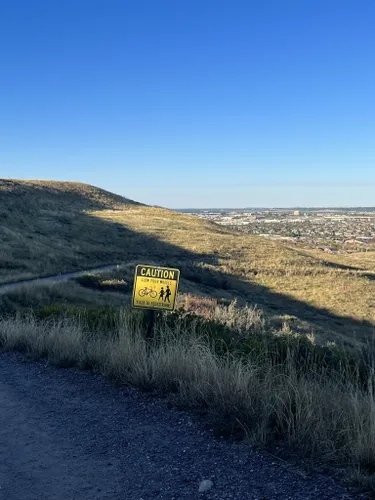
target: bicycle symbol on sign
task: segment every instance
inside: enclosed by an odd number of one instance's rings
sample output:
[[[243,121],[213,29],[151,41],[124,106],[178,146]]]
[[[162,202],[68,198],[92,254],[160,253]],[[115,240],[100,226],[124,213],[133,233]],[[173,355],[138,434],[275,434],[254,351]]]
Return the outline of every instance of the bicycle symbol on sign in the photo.
[[[156,298],[157,296],[157,292],[151,288],[146,287],[142,289],[141,288],[138,292],[138,295],[141,297],[148,295],[152,298]]]

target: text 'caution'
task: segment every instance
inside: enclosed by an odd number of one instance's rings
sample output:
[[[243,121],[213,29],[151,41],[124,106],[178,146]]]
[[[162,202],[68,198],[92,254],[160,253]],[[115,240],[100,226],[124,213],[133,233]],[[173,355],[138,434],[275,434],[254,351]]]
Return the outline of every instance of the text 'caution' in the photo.
[[[179,269],[161,267],[148,265],[137,265],[136,267],[133,291],[133,307],[158,310],[165,310],[169,311],[174,310],[178,288],[180,273]]]

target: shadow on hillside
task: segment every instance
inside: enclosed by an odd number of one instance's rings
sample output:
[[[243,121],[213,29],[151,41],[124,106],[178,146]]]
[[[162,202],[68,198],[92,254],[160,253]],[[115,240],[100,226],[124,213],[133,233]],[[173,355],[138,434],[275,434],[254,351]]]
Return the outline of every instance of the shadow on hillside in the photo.
[[[361,271],[361,276],[365,277],[371,280],[375,280],[375,273],[368,272],[367,268],[349,265],[337,263],[325,260],[323,256],[320,258],[316,256],[299,251],[292,247],[287,247],[291,250],[299,254],[300,255],[307,256],[312,259],[313,259],[326,267],[334,269],[338,269],[346,271],[355,271],[353,272]]]
[[[124,262],[130,262],[147,263],[180,268],[182,278],[209,291],[216,292],[216,296],[222,291],[245,302],[256,304],[264,309],[269,313],[274,315],[278,314],[282,315],[289,314],[309,323],[313,329],[319,330],[336,331],[342,339],[346,336],[362,339],[367,338],[374,332],[375,325],[367,321],[362,321],[347,317],[335,315],[325,308],[318,308],[288,296],[271,291],[266,287],[228,274],[219,269],[213,270],[211,266],[219,266],[220,255],[214,254],[194,253],[172,244],[164,242],[152,236],[132,231],[125,226],[114,222],[95,219],[98,230],[104,234],[109,228],[112,233],[115,226],[119,244],[124,249],[115,257]],[[209,269],[203,266],[210,265]]]
[[[335,331],[340,335],[353,336],[362,339],[375,329],[371,322],[365,322],[332,314],[329,310],[322,308],[317,308],[285,295],[273,292],[266,287],[225,273],[219,269],[215,270],[210,266],[219,266],[219,255],[215,254],[194,253],[175,245],[164,242],[152,236],[131,230],[124,225],[119,223],[95,217],[81,211],[79,215],[79,227],[73,226],[69,229],[69,221],[55,221],[54,232],[64,231],[65,238],[71,238],[71,242],[76,245],[75,255],[81,252],[87,252],[86,247],[91,249],[90,254],[84,257],[92,261],[92,266],[97,265],[100,260],[101,265],[116,263],[135,263],[154,264],[164,266],[177,267],[181,269],[181,277],[209,290],[216,289],[216,297],[221,289],[231,295],[249,303],[258,305],[274,315],[279,314],[288,314],[310,323],[312,327],[320,330],[326,326],[327,331]],[[41,258],[47,262],[50,254],[46,253]],[[77,270],[76,266],[72,265],[72,271]],[[210,269],[204,269],[208,264]],[[78,249],[82,244],[82,250]]]
[[[346,265],[335,263],[324,261],[323,264],[327,267],[331,268],[344,270],[348,271],[352,271],[356,272],[359,271],[361,272],[361,276],[368,278],[370,280],[375,280],[375,274],[363,271],[368,271],[368,269],[361,267]]]

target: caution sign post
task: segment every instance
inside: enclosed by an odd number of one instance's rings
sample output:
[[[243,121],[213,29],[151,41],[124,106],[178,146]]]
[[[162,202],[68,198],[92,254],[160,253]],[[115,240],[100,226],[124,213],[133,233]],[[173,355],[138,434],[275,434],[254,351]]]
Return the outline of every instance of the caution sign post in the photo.
[[[180,273],[178,269],[146,265],[136,265],[133,293],[133,307],[161,311],[174,311],[176,299],[178,289]]]

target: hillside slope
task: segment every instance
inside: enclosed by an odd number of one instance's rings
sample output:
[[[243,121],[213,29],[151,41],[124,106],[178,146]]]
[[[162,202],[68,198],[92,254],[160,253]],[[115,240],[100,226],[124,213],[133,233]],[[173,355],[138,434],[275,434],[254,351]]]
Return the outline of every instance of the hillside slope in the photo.
[[[139,203],[97,187],[82,183],[74,182],[63,182],[53,181],[0,179],[0,198],[1,202],[0,209],[4,213],[4,204],[8,210],[13,209],[20,210],[25,203],[28,209],[35,210],[59,211],[76,212],[80,210],[90,210],[103,208],[110,209],[121,209],[130,205],[142,205]]]
[[[98,224],[95,218],[90,217],[90,211],[108,209],[125,211],[131,206],[142,206],[139,203],[90,185],[70,182],[38,181],[23,181],[8,179],[0,179],[0,236],[1,240],[0,259],[0,282],[15,280],[79,269],[83,266],[101,264],[119,257],[106,250],[107,244],[112,239],[116,229],[104,224]],[[116,241],[110,250],[115,251]]]
[[[333,341],[352,345],[357,342],[372,339],[375,321],[375,276],[373,262],[370,258],[347,262],[344,257],[335,260],[310,252],[304,252],[260,237],[245,235],[198,218],[167,210],[142,205],[92,186],[76,183],[0,180],[0,282],[14,281],[26,278],[77,270],[116,262],[129,263],[144,262],[179,267],[182,271],[182,291],[219,298],[236,298],[240,301],[258,304],[271,319],[303,334],[315,333],[318,342]]]

